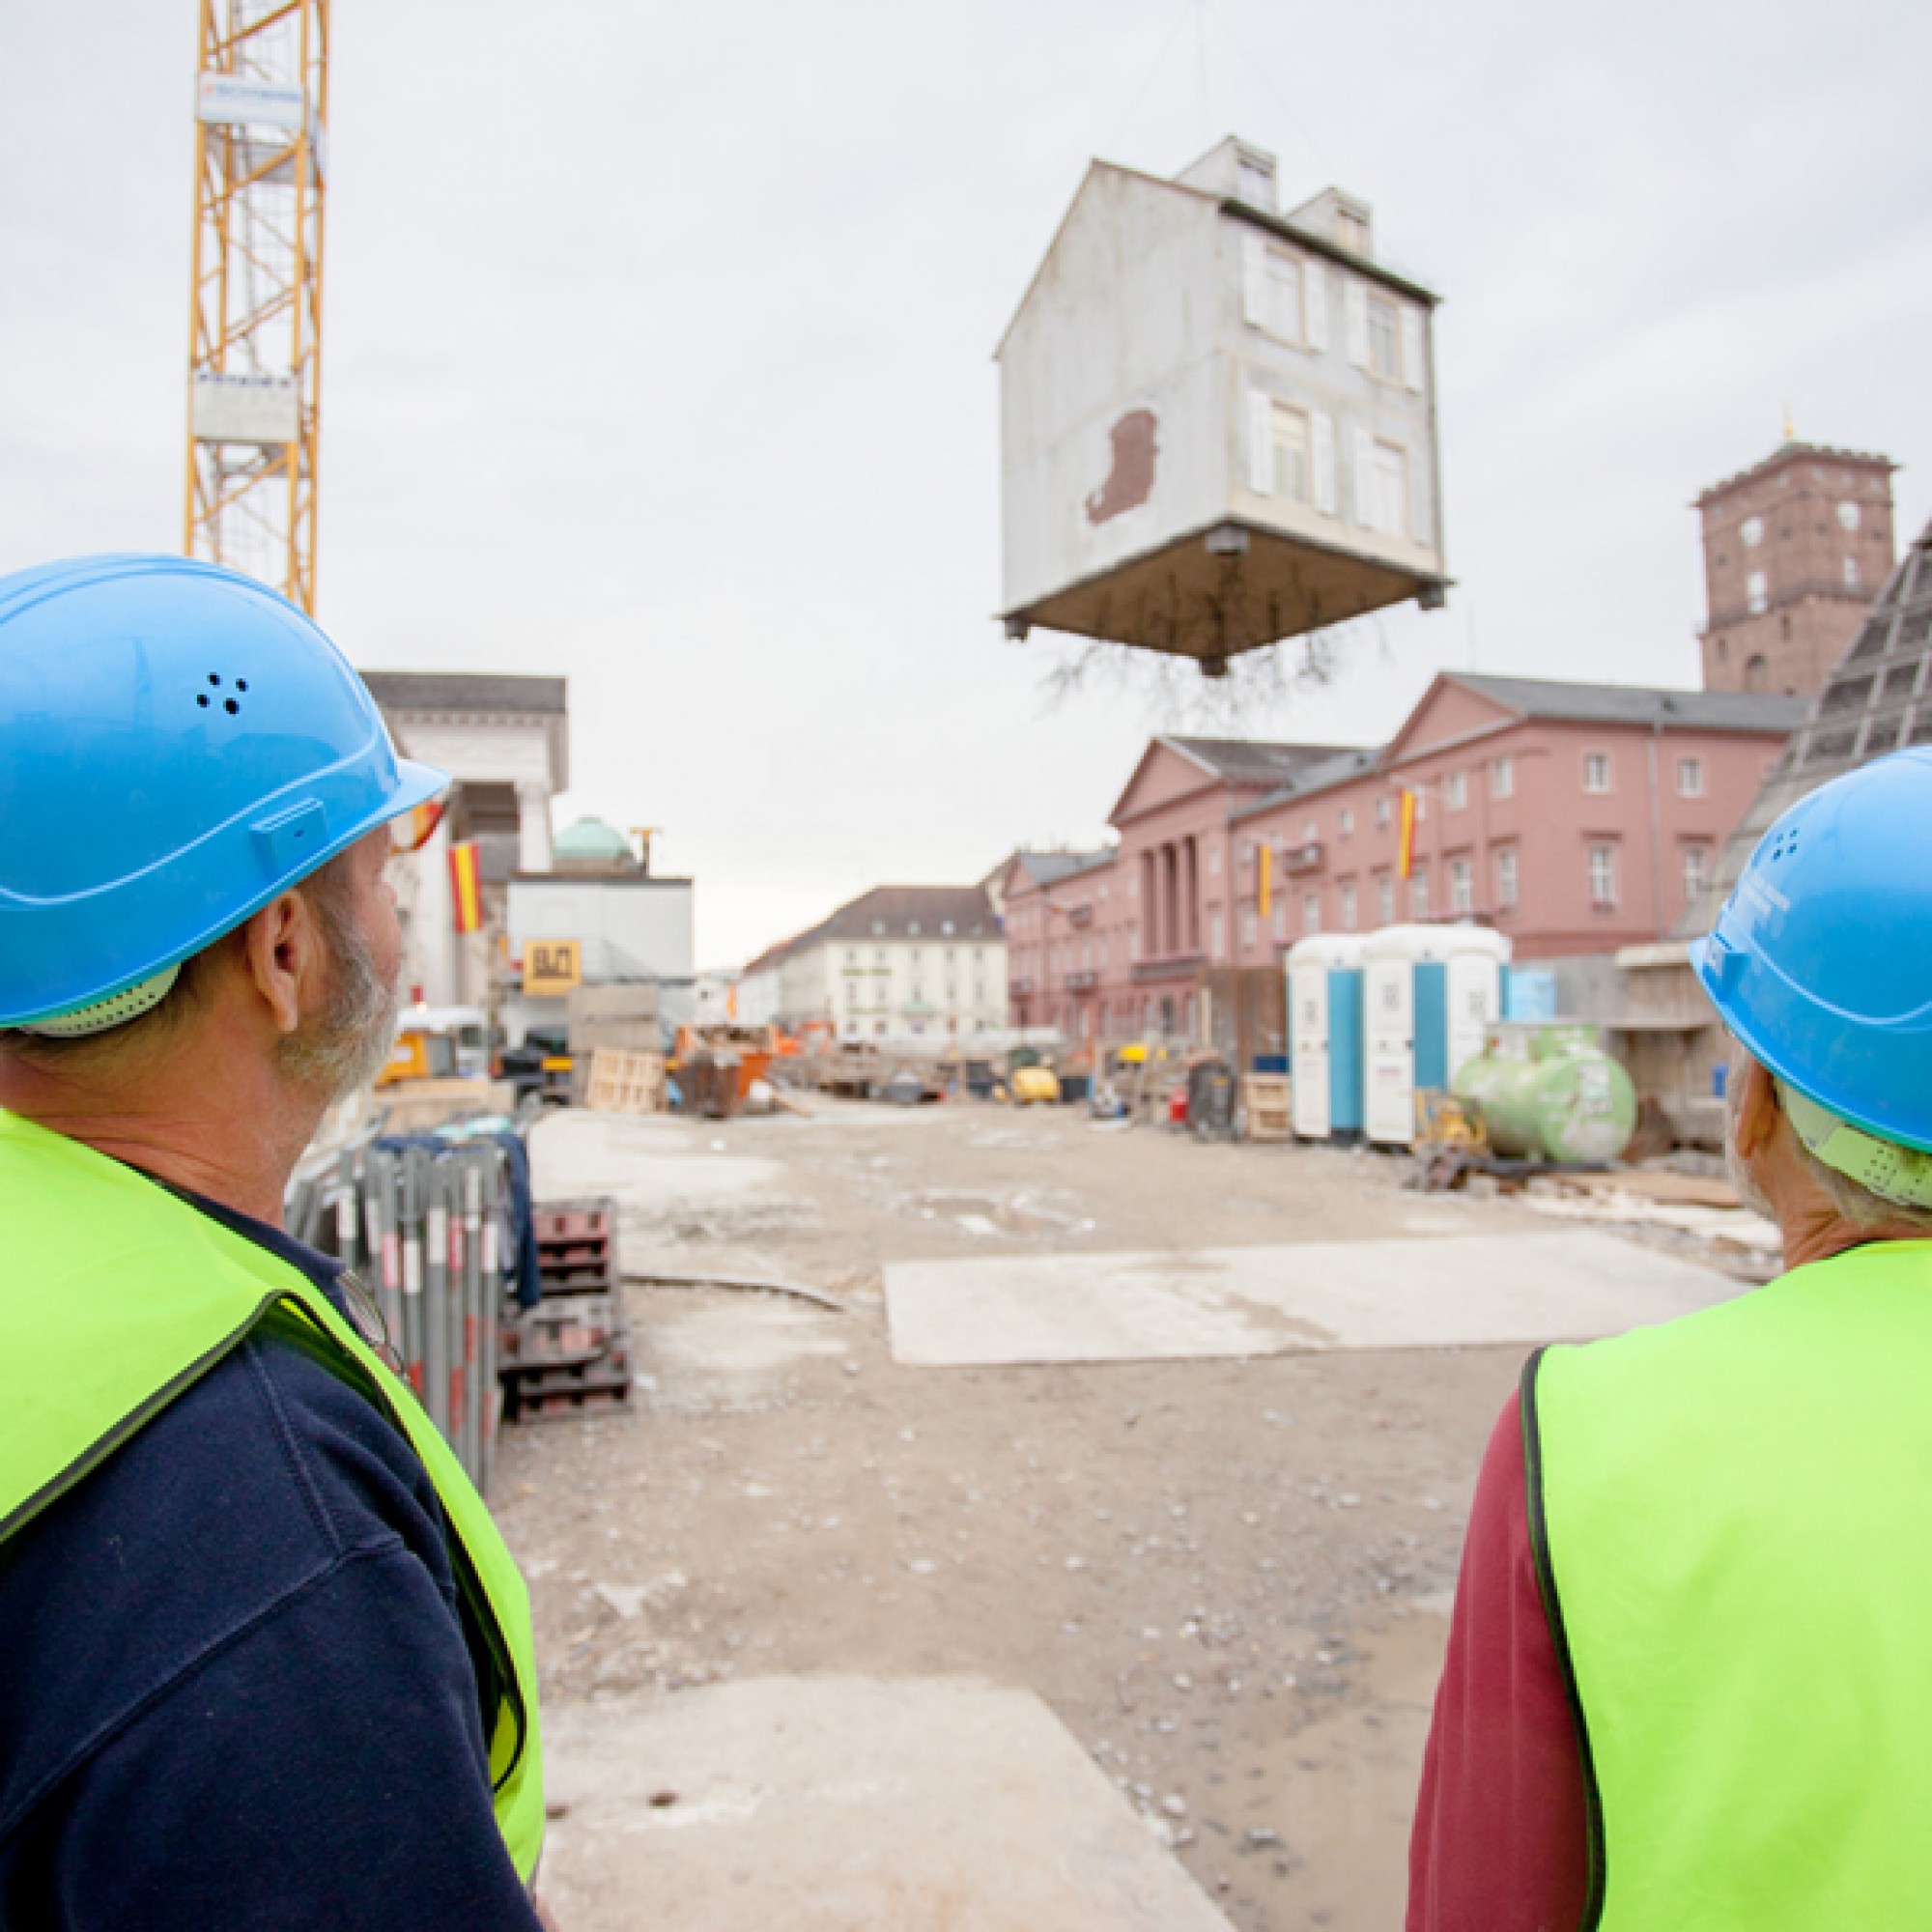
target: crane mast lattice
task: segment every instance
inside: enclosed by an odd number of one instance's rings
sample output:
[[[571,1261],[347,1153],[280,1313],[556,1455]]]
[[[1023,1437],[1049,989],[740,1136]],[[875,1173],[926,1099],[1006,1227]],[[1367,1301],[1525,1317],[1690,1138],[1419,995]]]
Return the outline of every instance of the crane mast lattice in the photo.
[[[201,0],[185,551],[254,576],[312,613],[314,603],[329,0]]]

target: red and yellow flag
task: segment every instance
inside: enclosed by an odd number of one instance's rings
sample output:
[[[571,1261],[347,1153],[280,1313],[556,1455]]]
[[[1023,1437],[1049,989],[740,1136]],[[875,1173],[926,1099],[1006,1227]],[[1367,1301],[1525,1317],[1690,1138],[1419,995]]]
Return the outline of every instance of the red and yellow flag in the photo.
[[[456,933],[467,934],[480,930],[483,924],[483,915],[477,849],[473,841],[450,846],[449,856],[453,923]]]
[[[1258,907],[1261,920],[1265,922],[1271,915],[1272,847],[1265,839],[1257,845],[1258,882]]]
[[[1398,876],[1406,881],[1411,875],[1414,853],[1414,835],[1417,808],[1417,795],[1412,791],[1405,788],[1401,793],[1400,804]]]

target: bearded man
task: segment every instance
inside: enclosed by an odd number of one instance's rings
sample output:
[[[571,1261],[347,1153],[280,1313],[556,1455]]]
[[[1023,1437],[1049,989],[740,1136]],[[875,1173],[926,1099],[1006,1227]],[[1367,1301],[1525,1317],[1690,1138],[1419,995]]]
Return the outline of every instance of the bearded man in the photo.
[[[389,820],[440,792],[445,775],[398,758],[365,687],[305,614],[234,572],[168,556],[83,557],[0,580],[0,1924],[59,1932],[286,1927],[536,1932],[531,1892],[544,1814],[527,1599],[481,1501],[379,1350],[382,1342],[336,1264],[282,1231],[283,1192],[327,1106],[374,1076],[393,1035],[402,942],[385,867]]]

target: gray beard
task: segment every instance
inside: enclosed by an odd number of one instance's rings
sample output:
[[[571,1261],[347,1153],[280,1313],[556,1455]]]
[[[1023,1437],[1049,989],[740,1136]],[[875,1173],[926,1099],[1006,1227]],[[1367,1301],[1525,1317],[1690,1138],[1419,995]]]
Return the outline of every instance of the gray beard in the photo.
[[[325,1010],[278,1044],[277,1055],[284,1075],[317,1093],[328,1105],[372,1082],[391,1054],[401,1009],[400,972],[385,984],[379,974],[365,936],[326,902],[317,908],[331,951],[331,985]]]

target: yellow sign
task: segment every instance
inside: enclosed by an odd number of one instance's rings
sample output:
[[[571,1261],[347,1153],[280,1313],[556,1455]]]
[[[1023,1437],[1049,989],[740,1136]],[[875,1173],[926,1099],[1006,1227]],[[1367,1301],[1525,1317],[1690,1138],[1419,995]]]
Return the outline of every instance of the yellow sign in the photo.
[[[581,942],[575,940],[531,940],[526,946],[523,990],[529,997],[560,997],[582,982]]]

